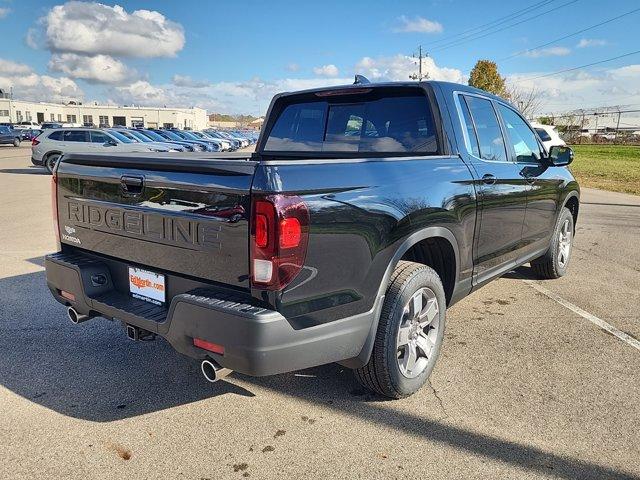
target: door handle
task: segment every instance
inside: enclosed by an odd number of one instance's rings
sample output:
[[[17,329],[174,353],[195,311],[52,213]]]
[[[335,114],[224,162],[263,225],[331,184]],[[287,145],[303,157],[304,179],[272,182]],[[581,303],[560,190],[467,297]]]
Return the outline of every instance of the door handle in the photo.
[[[144,186],[144,178],[141,176],[121,176],[121,188],[124,195],[129,196],[136,196],[141,194]]]
[[[496,178],[494,175],[490,174],[486,174],[482,176],[482,181],[484,184],[491,185],[495,184],[497,179]]]

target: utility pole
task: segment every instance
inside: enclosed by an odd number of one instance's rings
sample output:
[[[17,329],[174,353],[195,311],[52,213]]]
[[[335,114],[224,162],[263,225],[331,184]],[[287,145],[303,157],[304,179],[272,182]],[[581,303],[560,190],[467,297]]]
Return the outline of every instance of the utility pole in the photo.
[[[422,50],[422,46],[420,44],[419,48],[418,63],[418,74],[412,74],[408,77],[413,80],[421,81],[425,80],[429,78],[429,74],[425,71],[423,75],[422,59],[428,57],[428,53],[423,56]],[[415,58],[415,54],[411,57]]]

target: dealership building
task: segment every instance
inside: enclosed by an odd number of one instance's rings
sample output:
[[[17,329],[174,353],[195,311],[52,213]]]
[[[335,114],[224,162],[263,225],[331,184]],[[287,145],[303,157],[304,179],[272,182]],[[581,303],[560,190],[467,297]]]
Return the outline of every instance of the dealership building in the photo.
[[[132,106],[100,105],[96,103],[86,104],[79,102],[70,102],[66,104],[24,101],[11,99],[9,95],[0,90],[0,123],[16,123],[31,121],[40,124],[44,122],[54,122],[77,125],[114,126],[118,125],[132,127],[161,128],[161,127],[200,130],[208,127],[208,118],[205,110],[200,108],[159,108]]]

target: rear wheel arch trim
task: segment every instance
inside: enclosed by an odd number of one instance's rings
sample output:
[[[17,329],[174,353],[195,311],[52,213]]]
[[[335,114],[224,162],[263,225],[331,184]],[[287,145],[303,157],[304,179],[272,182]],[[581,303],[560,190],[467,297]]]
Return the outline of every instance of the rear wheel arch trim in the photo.
[[[402,258],[413,246],[426,239],[438,237],[445,238],[452,246],[454,253],[456,265],[455,270],[454,288],[458,284],[460,261],[458,243],[453,233],[448,228],[437,226],[431,226],[417,231],[406,237],[397,249],[389,263],[382,278],[374,303],[373,310],[373,317],[370,330],[360,353],[357,357],[339,363],[348,368],[360,368],[368,363],[372,351],[384,299],[385,293],[389,285],[390,279],[394,270]]]

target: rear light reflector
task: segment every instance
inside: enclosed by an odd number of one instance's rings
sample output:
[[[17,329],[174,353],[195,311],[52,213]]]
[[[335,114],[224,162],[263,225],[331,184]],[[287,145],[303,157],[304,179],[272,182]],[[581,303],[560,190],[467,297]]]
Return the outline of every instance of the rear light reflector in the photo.
[[[60,295],[64,298],[71,301],[75,301],[75,295],[69,292],[62,290],[60,290]]]
[[[41,142],[35,138],[33,138],[32,141],[32,146],[36,146]]]
[[[210,351],[217,354],[224,355],[224,350],[225,352],[224,346],[210,342],[197,338],[193,338],[193,343],[196,347]]]
[[[255,198],[252,207],[251,238],[251,282],[253,287],[262,289],[275,290],[281,290],[296,277],[304,265],[308,242],[309,220],[309,214],[307,206],[300,197],[292,195],[276,194]]]

